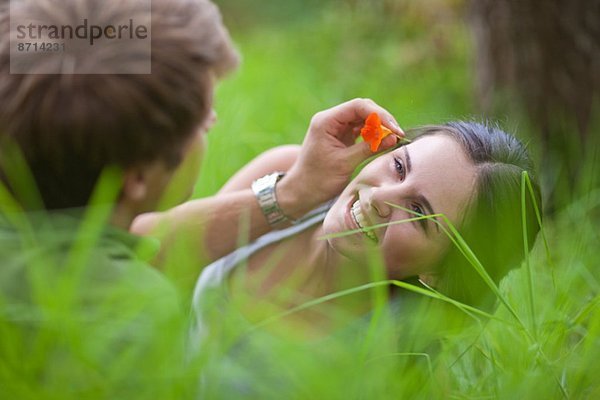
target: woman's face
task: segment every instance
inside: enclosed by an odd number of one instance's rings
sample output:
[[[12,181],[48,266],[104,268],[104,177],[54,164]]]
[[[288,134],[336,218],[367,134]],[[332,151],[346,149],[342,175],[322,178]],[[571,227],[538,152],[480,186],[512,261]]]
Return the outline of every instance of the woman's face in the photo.
[[[426,136],[377,158],[366,166],[360,173],[345,189],[326,216],[323,226],[326,235],[358,229],[373,225],[414,218],[414,214],[387,204],[394,204],[421,214],[443,214],[457,227],[464,215],[474,191],[476,176],[476,168],[467,158],[460,144],[447,134],[438,134]],[[381,249],[389,278],[402,279],[412,276],[434,274],[433,268],[445,253],[450,243],[449,239],[435,222],[424,219],[419,221],[400,223],[369,231],[336,238],[328,239],[331,248],[347,258],[360,259],[365,256],[365,243],[371,241]]]

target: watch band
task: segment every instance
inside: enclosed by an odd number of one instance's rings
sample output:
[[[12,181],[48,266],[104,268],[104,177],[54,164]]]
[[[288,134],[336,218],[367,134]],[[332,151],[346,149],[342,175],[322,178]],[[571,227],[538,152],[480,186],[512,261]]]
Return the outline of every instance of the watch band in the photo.
[[[268,223],[272,226],[276,225],[286,220],[295,223],[295,220],[285,215],[279,206],[276,196],[275,189],[276,184],[285,174],[282,172],[275,172],[264,176],[256,180],[252,184],[252,188],[262,212]]]

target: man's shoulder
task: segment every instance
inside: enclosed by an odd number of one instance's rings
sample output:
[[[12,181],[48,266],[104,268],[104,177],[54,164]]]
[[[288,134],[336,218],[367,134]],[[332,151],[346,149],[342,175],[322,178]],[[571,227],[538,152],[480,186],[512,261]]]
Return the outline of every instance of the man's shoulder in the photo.
[[[159,272],[150,266],[146,260],[156,251],[158,244],[147,240],[143,240],[117,228],[105,226],[96,231],[85,231],[77,219],[60,217],[44,218],[37,216],[29,226],[15,224],[5,220],[0,222],[0,286],[4,296],[26,299],[32,290],[43,290],[39,287],[78,287],[79,296],[88,300],[108,296],[118,296],[119,292],[128,293],[142,301],[146,297],[151,297],[151,293],[174,296],[175,290],[166,278]]]
[[[111,382],[112,388],[122,394],[134,387],[146,388],[154,383],[148,376],[164,377],[183,364],[187,322],[187,313],[174,286],[158,271],[138,257],[134,238],[128,238],[127,233],[111,230],[88,233],[90,237],[82,237],[76,228],[66,229],[36,225],[35,229],[27,231],[5,226],[0,228],[0,310],[2,330],[2,339],[13,338],[9,351],[0,350],[0,360],[18,354],[19,364],[35,366],[37,376],[53,385],[56,371],[69,373],[69,390],[86,390],[104,382]],[[34,385],[39,383],[36,379],[27,377]]]

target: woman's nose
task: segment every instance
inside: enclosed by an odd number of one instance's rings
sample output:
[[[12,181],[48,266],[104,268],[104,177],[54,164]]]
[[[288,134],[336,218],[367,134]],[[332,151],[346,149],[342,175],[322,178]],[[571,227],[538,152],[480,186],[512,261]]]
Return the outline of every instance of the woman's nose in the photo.
[[[370,187],[360,190],[359,193],[361,203],[368,207],[369,211],[375,212],[377,216],[383,219],[388,219],[392,212],[391,207],[388,203],[393,203],[393,198],[390,192],[384,188],[380,187]]]

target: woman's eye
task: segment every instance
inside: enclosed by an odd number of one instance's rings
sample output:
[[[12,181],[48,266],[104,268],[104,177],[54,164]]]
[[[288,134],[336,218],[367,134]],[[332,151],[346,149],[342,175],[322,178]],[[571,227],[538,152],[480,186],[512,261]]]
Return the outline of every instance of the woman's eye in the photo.
[[[405,172],[404,165],[403,165],[401,160],[398,158],[394,158],[395,166],[395,168],[399,174],[402,180],[403,178],[404,180]]]
[[[411,208],[414,212],[420,215],[424,215],[423,209],[419,206],[417,205],[413,205]]]
[[[422,207],[418,205],[415,204],[411,206],[411,210],[415,212],[417,214],[412,217],[426,216],[424,215],[426,215]],[[426,234],[428,231],[428,223],[427,219],[422,219],[418,221],[418,222],[421,227],[425,232]]]

